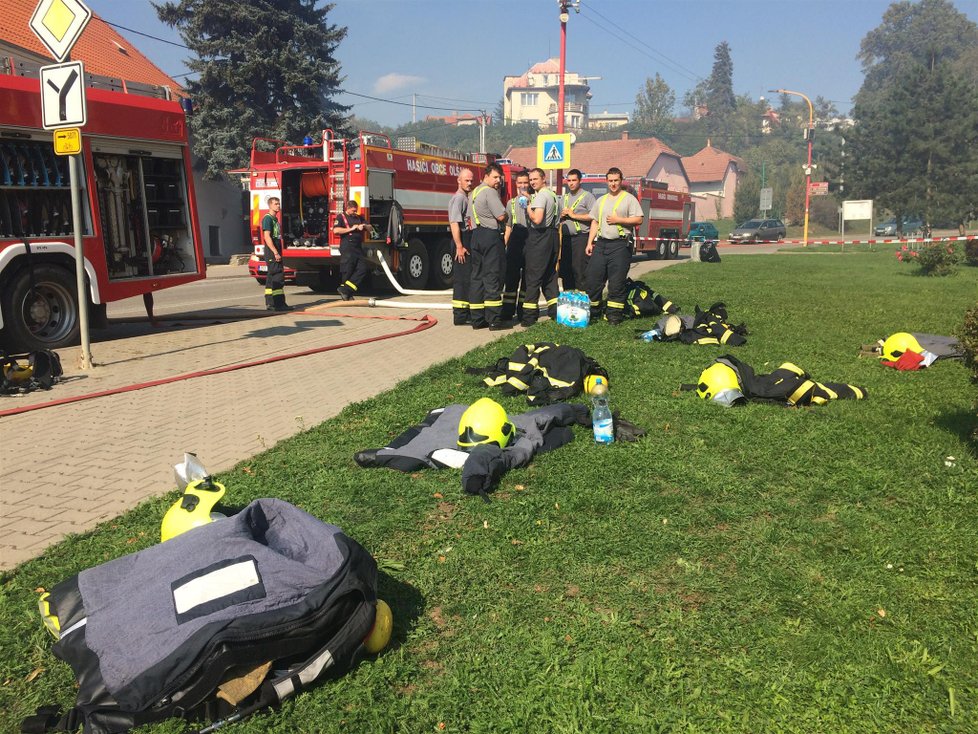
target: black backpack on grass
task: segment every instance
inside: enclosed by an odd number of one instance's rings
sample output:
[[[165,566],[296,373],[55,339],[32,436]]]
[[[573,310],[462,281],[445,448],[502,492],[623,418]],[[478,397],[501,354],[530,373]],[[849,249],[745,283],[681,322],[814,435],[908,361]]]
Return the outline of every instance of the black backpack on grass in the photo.
[[[714,241],[705,241],[700,243],[699,256],[701,262],[712,263],[720,263],[721,259],[717,247],[717,243]]]
[[[41,708],[21,725],[24,732],[75,731],[81,726],[86,734],[120,734],[138,726],[171,717],[228,723],[289,698],[321,678],[341,674],[354,666],[375,620],[377,565],[369,553],[335,526],[328,525],[282,500],[258,499],[237,514],[194,529],[159,544],[84,571],[57,585],[41,602],[49,607],[45,622],[59,630],[53,653],[72,667],[78,683],[76,705],[62,716],[52,707]]]

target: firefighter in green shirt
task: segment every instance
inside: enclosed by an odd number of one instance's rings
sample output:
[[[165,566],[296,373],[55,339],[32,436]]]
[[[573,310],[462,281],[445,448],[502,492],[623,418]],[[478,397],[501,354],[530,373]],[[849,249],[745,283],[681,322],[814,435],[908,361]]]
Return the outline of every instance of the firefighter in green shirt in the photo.
[[[284,268],[282,262],[282,240],[280,224],[278,218],[281,207],[280,199],[276,197],[269,197],[268,202],[268,213],[264,215],[261,226],[264,249],[264,257],[266,265],[265,296],[266,309],[270,311],[284,312],[294,310],[285,303],[284,286]]]

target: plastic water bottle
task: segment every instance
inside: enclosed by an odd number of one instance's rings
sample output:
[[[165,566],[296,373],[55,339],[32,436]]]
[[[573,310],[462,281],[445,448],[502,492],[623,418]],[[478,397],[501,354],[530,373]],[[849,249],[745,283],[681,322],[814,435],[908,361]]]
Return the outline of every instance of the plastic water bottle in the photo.
[[[592,420],[594,439],[597,444],[610,444],[614,442],[613,419],[609,404],[609,395],[607,385],[604,380],[598,378],[591,392],[592,400]]]
[[[650,330],[643,333],[640,338],[645,342],[649,343],[655,341],[660,340],[662,336],[661,331],[657,328]]]

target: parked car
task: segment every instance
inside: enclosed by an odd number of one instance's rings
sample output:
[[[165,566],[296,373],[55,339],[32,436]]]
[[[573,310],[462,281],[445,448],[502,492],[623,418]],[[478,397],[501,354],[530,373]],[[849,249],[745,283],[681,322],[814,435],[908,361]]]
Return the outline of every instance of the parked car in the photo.
[[[746,243],[778,241],[784,238],[786,234],[785,224],[779,219],[752,219],[740,225],[730,233],[729,240],[733,243]]]
[[[267,267],[263,259],[252,253],[249,259],[248,267],[249,273],[260,285],[264,285],[266,281],[265,275]],[[290,267],[284,267],[285,284],[294,284],[296,281],[296,270]]]
[[[686,244],[687,246],[693,242],[714,241],[719,239],[718,231],[715,225],[710,222],[692,222],[690,227]]]
[[[921,217],[917,216],[908,216],[903,219],[902,227],[898,227],[895,217],[878,224],[874,227],[874,236],[880,236],[889,237],[901,234],[909,236],[921,233],[924,228],[924,223]]]

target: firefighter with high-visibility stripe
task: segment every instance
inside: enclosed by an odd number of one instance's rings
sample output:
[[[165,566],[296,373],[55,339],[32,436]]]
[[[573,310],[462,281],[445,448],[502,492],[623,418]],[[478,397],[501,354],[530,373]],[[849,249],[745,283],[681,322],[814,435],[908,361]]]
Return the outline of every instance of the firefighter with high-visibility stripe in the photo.
[[[263,218],[261,224],[264,249],[264,258],[266,265],[266,277],[264,290],[266,309],[272,311],[281,312],[294,310],[285,302],[284,287],[284,267],[282,263],[282,252],[283,242],[278,215],[281,208],[281,203],[279,197],[270,197],[267,202],[269,211]]]
[[[511,321],[514,317],[522,318],[522,304],[519,291],[523,272],[525,246],[528,234],[527,209],[530,199],[529,172],[523,171],[516,175],[516,192],[507,204],[507,217],[504,235],[504,244],[506,248],[506,267],[502,297],[502,319]]]
[[[455,248],[453,271],[454,280],[452,305],[453,311],[453,323],[457,326],[470,324],[469,294],[470,284],[470,265],[469,252],[472,229],[471,210],[469,195],[474,185],[474,172],[468,168],[463,168],[458,175],[458,190],[450,199],[448,209],[450,231]]]
[[[577,169],[571,169],[564,178],[567,188],[562,198],[560,241],[559,272],[564,290],[586,289],[586,274],[587,256],[585,252],[588,242],[591,219],[590,211],[595,202],[595,197],[588,191],[581,188],[581,172]]]
[[[624,318],[626,295],[626,283],[634,240],[634,228],[641,224],[644,217],[638,200],[629,192],[622,190],[622,172],[618,167],[611,167],[605,176],[609,192],[596,201],[590,212],[594,224],[590,228],[588,243],[585,252],[589,259],[587,267],[587,290],[590,301],[592,315],[601,309],[603,292],[606,281],[608,288],[605,317],[610,324],[619,325]]]
[[[498,192],[504,175],[501,166],[495,163],[485,166],[482,183],[473,190],[470,197],[473,221],[475,225],[471,238],[469,258],[471,259],[469,303],[471,324],[474,329],[488,328],[496,330],[512,327],[501,319],[502,301],[502,282],[505,266],[505,249],[500,225],[506,218],[506,212]]]
[[[549,317],[555,318],[559,292],[557,280],[557,265],[559,208],[557,196],[546,186],[545,174],[541,168],[534,168],[529,171],[529,181],[534,193],[527,212],[529,229],[524,258],[523,318],[521,322],[524,327],[533,326],[539,315],[538,297],[542,291]]]

